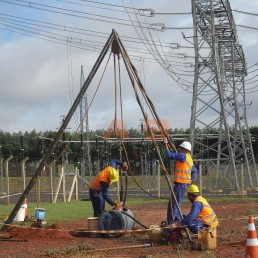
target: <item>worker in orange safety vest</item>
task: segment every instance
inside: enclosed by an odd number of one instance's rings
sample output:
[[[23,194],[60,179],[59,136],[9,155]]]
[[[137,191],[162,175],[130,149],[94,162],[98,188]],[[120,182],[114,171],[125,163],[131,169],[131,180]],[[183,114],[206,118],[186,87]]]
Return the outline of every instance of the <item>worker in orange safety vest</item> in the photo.
[[[116,168],[117,168],[118,164],[126,170],[128,169],[127,163],[119,161],[119,160],[114,159],[110,161],[109,166],[104,169],[97,175],[93,178],[91,183],[90,186],[89,192],[94,212],[94,217],[99,217],[101,213],[105,210],[105,202],[109,203],[111,206],[115,206],[116,209],[122,209],[123,202],[114,202],[110,196],[109,197],[108,190],[110,185],[115,182],[118,181],[119,177],[119,173]]]
[[[180,221],[181,217],[180,212],[176,204],[175,199],[176,199],[180,209],[182,201],[186,194],[187,189],[189,185],[195,182],[198,176],[198,171],[196,167],[193,162],[190,152],[191,152],[191,144],[187,141],[182,142],[179,146],[177,153],[171,151],[168,147],[168,142],[165,137],[164,142],[166,150],[166,157],[172,160],[175,160],[175,165],[174,186],[173,190],[175,196],[171,196],[171,197],[168,203],[167,214],[167,224],[171,224],[176,221]]]
[[[197,185],[192,184],[188,187],[187,194],[188,198],[192,204],[191,210],[189,214],[180,222],[179,221],[174,224],[179,227],[184,226],[188,226],[191,232],[195,234],[196,234],[201,230],[205,228],[214,227],[218,226],[218,222],[217,217],[214,211],[209,204],[205,198],[200,195],[199,189]]]

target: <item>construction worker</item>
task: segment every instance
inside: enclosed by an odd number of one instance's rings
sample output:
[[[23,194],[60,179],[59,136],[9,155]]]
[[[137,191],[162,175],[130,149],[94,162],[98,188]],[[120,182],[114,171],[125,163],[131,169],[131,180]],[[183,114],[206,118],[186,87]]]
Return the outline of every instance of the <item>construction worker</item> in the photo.
[[[108,167],[107,167],[92,179],[90,186],[89,192],[94,212],[94,217],[99,217],[102,212],[104,211],[105,207],[105,201],[109,203],[111,206],[115,206],[115,209],[120,209],[121,211],[123,203],[121,202],[117,202],[115,203],[110,196],[109,197],[108,191],[110,184],[115,182],[118,181],[119,177],[119,173],[116,169],[118,165],[122,166],[126,171],[128,167],[126,162],[122,162],[118,160],[114,159],[112,160],[111,160]]]
[[[176,223],[178,227],[187,226],[188,226],[191,232],[195,234],[196,234],[201,230],[205,228],[214,227],[218,226],[218,221],[215,213],[205,198],[203,198],[200,194],[199,189],[197,185],[192,184],[188,187],[187,194],[188,198],[192,204],[190,213],[180,222],[179,221]]]
[[[168,145],[167,139],[165,137],[164,141],[166,150],[166,156],[170,159],[176,162],[175,166],[174,185],[173,189],[175,196],[171,196],[171,197],[168,203],[167,214],[167,224],[171,224],[176,221],[181,221],[180,209],[182,201],[186,193],[188,186],[196,181],[198,175],[198,171],[194,164],[190,153],[191,151],[191,145],[189,142],[185,141],[180,144],[178,149],[178,153],[173,152],[169,150]],[[176,198],[179,208],[179,210],[176,204],[175,199]]]

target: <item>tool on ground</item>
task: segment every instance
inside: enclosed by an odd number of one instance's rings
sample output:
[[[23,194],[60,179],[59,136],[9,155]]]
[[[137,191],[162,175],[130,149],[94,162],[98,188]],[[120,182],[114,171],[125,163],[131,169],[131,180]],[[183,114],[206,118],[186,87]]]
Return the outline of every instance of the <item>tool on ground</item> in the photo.
[[[153,246],[150,244],[143,244],[141,245],[136,245],[126,246],[122,246],[110,248],[98,249],[94,250],[90,250],[86,251],[87,253],[100,252],[115,250],[124,249],[142,248],[145,248]]]
[[[171,243],[173,244],[182,242],[183,238],[182,230],[185,230],[185,228],[173,227],[169,227],[169,226],[166,221],[162,221],[160,226],[154,225],[150,226],[149,237],[152,242],[163,242],[166,244]]]

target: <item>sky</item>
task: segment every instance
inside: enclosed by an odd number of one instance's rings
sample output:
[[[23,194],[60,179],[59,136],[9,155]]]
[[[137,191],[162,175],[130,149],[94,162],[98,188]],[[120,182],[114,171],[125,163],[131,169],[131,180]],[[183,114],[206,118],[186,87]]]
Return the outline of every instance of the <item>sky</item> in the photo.
[[[192,96],[189,86],[193,83],[193,77],[194,51],[183,35],[188,36],[190,41],[193,35],[192,27],[191,0],[175,1],[176,5],[170,0],[144,0],[138,1],[128,0],[104,1],[34,0],[28,1],[10,0],[0,2],[1,7],[0,16],[0,76],[1,80],[0,109],[0,130],[7,132],[22,132],[36,130],[37,132],[54,131],[58,129],[62,120],[69,110],[81,87],[81,70],[86,79],[113,29],[117,31],[157,112],[159,118],[163,120],[169,128],[189,128],[190,123]],[[125,127],[139,129],[142,118],[141,111],[136,101],[132,86],[121,60],[121,79],[118,78],[118,67],[115,78],[113,55],[108,62],[108,53],[87,91],[89,126],[89,130],[107,129],[116,115],[117,119],[123,119]],[[258,54],[257,50],[258,32],[258,2],[254,0],[233,0],[231,4],[234,19],[237,26],[238,39],[243,48],[248,69],[248,75],[246,79],[246,91],[247,117],[249,126],[258,125],[257,117],[258,103],[258,86],[255,78],[258,74]],[[78,108],[67,129],[74,131],[78,130],[80,123],[80,113]],[[163,60],[163,64],[174,67],[172,77],[157,61],[159,55]],[[176,82],[177,76],[182,77],[187,81],[186,85],[181,85]],[[122,101],[119,100],[121,86]],[[119,92],[115,95],[115,85]]]

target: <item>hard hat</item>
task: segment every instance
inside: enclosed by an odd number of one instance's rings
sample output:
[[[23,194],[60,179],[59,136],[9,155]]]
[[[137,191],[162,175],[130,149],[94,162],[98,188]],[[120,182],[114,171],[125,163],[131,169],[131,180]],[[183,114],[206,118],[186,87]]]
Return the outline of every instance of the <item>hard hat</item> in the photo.
[[[179,146],[190,151],[191,151],[191,144],[187,141],[183,141],[185,142],[182,142]]]
[[[119,177],[119,174],[117,170],[113,168],[110,168],[108,172],[108,176],[111,182],[115,182],[118,181]]]
[[[187,192],[188,193],[192,194],[197,193],[199,193],[200,192],[198,186],[193,184],[189,186]]]

